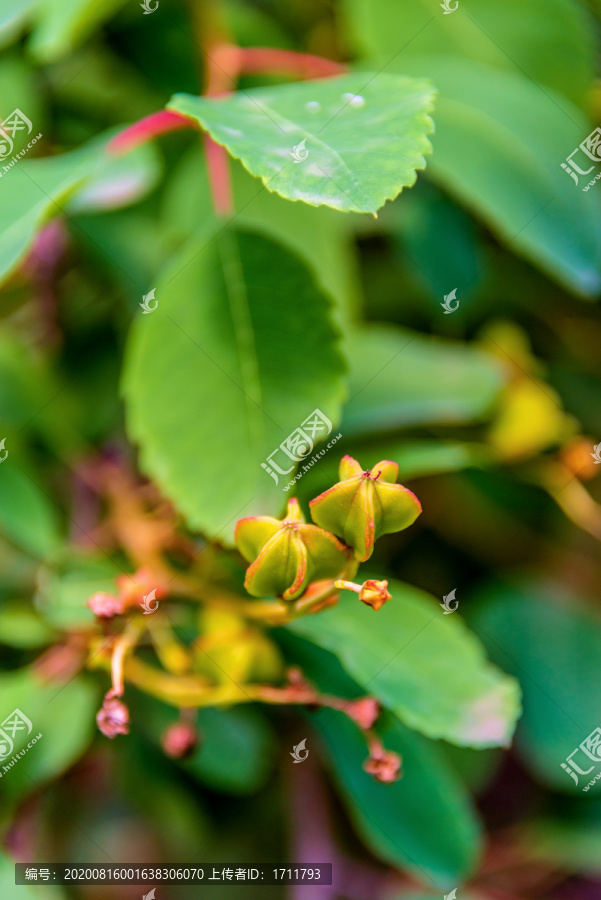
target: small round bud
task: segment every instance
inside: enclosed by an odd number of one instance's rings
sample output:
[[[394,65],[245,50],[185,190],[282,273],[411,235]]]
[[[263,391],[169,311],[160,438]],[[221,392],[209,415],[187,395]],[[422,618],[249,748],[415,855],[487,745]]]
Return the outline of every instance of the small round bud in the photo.
[[[364,770],[372,776],[377,782],[390,784],[398,780],[401,776],[401,759],[399,755],[391,751],[382,751],[372,755],[363,765]]]
[[[111,739],[120,734],[129,734],[129,711],[126,705],[118,698],[107,695],[104,700],[103,705],[96,717],[98,727],[103,734]]]
[[[393,598],[387,589],[388,585],[388,580],[370,580],[364,582],[359,593],[359,597],[362,602],[371,607],[377,612],[388,600]]]
[[[96,592],[86,603],[96,617],[108,619],[112,618],[123,613],[124,609],[123,603],[120,597],[104,592]]]
[[[380,710],[380,705],[375,698],[368,696],[353,701],[345,707],[345,711],[361,728],[366,730],[371,728],[378,717]]]
[[[181,720],[174,723],[167,728],[162,737],[161,742],[162,747],[166,755],[175,759],[182,759],[190,757],[195,751],[199,744],[199,735],[192,722]]]

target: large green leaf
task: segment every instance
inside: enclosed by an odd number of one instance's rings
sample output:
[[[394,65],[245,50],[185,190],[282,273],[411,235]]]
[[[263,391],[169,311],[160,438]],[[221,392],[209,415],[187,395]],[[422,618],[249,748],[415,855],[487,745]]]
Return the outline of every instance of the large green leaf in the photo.
[[[238,161],[232,160],[231,171],[237,223],[275,238],[303,257],[305,263],[314,271],[318,281],[336,302],[337,321],[345,325],[359,306],[360,285],[356,270],[352,222],[328,208],[315,208],[303,203],[290,203],[277,194],[267,191],[259,180],[251,176]],[[213,210],[204,156],[200,147],[195,145],[184,157],[169,179],[164,196],[163,227],[176,247],[201,227]]]
[[[278,514],[286,501],[282,488],[290,476],[281,476],[277,485],[260,465],[318,407],[334,424],[339,419],[342,396],[343,363],[339,353],[337,333],[330,320],[329,302],[302,263],[288,251],[261,236],[247,232],[238,233],[212,225],[189,243],[159,280],[156,290],[157,310],[136,322],[128,350],[123,382],[130,435],[140,444],[142,465],[183,512],[191,526],[230,541],[236,519],[249,514]]]
[[[367,756],[364,738],[350,720],[342,714],[327,710],[316,717],[315,724],[326,740],[332,759],[332,770],[352,820],[365,842],[376,855],[397,866],[407,868],[421,880],[445,890],[455,886],[473,871],[479,852],[479,829],[466,790],[435,745],[405,727],[392,715],[383,716],[377,730],[386,748],[402,755],[403,777],[392,785],[377,784],[361,767]]]
[[[175,95],[168,108],[193,118],[253,174],[260,177],[267,188],[291,200],[301,200],[313,206],[325,205],[344,211],[375,213],[388,200],[394,199],[404,188],[415,184],[416,170],[425,168],[424,154],[431,152],[427,135],[433,128],[429,114],[433,103],[433,89],[428,83],[396,75],[360,73],[321,80],[242,91],[217,100],[183,94]],[[295,160],[292,151],[301,143]]]
[[[593,296],[601,290],[601,216],[598,205],[580,189],[587,183],[582,176],[579,188],[559,166],[592,129],[579,109],[549,89],[544,93],[532,82],[517,75],[464,59],[432,56],[403,59],[403,71],[431,78],[440,90],[436,111],[436,133],[427,174],[478,215],[510,250],[520,253],[570,290],[584,296]],[[389,67],[401,66],[398,59]]]
[[[407,725],[432,738],[443,738],[455,744],[477,747],[497,746],[509,743],[520,711],[519,688],[514,679],[506,676],[486,660],[483,647],[457,614],[445,616],[437,603],[426,593],[399,582],[391,582],[389,588],[393,599],[377,612],[360,603],[355,595],[343,594],[338,605],[317,615],[298,619],[288,627],[295,633],[334,653],[348,673],[367,691],[374,694]]]
[[[342,429],[345,436],[378,430],[388,430],[415,424],[466,422],[482,418],[492,405],[504,383],[503,371],[498,361],[483,351],[466,346],[423,337],[415,333],[390,327],[368,326],[356,332],[350,343],[349,355],[351,362],[349,401],[345,407]]]
[[[474,616],[474,627],[496,661],[519,678],[524,691],[524,713],[516,734],[516,745],[535,780],[541,780],[554,789],[582,794],[582,789],[601,769],[579,749],[573,760],[582,769],[593,768],[589,776],[580,776],[578,786],[560,765],[601,723],[598,695],[598,685],[601,672],[599,649],[601,638],[601,620],[597,614],[583,606],[574,606],[574,597],[563,595],[548,584],[526,584],[517,586],[492,588],[481,594],[482,605]],[[587,796],[601,793],[601,781],[590,788]]]
[[[595,76],[594,64],[595,48],[593,25],[584,7],[575,0],[530,0],[526,6],[521,0],[506,0],[501,4],[493,0],[472,0],[467,4],[460,2],[455,14],[445,15],[428,0],[416,0],[410,3],[393,0],[346,0],[349,26],[356,44],[369,56],[378,55],[384,62],[396,56],[403,45],[399,61],[402,65],[411,56],[426,54],[452,55],[471,59],[514,72],[559,91],[583,107]]]

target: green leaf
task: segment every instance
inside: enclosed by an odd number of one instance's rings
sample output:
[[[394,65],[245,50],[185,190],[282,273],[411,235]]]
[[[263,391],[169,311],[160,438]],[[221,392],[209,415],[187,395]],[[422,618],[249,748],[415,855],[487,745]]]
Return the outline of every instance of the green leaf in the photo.
[[[361,768],[367,756],[364,737],[350,720],[342,714],[328,710],[320,713],[315,720],[317,728],[325,738],[332,758],[332,773],[339,786],[350,817],[362,838],[375,855],[394,865],[409,869],[419,879],[444,891],[455,886],[474,871],[480,849],[480,830],[467,792],[446,761],[443,753],[432,743],[406,728],[392,715],[383,715],[377,730],[386,749],[402,755],[403,777],[394,784],[378,784]]]
[[[275,752],[273,736],[262,714],[255,709],[239,706],[228,710],[207,708],[198,710],[198,726],[202,736],[202,747],[191,760],[183,762],[182,766],[189,774],[214,790],[234,795],[256,793],[266,782],[273,767]]]
[[[464,344],[445,342],[391,327],[369,326],[356,332],[350,343],[349,352],[351,367],[349,391],[350,399],[345,408],[341,430],[345,436],[420,424],[438,424],[474,421],[484,417],[504,385],[505,379],[500,363],[489,354]]]
[[[0,762],[0,792],[5,800],[13,802],[27,794],[40,789],[46,782],[56,777],[67,769],[85,752],[95,732],[94,720],[99,693],[94,684],[86,678],[76,678],[65,684],[43,682],[29,669],[21,669],[13,672],[0,674],[0,722],[18,708],[30,721],[33,729],[17,731],[9,755]],[[41,734],[40,738],[29,747],[30,743]]]
[[[584,296],[595,296],[601,289],[601,216],[598,205],[581,190],[587,183],[582,176],[578,187],[559,166],[590,132],[591,127],[581,112],[567,100],[554,95],[550,89],[543,92],[530,80],[468,60],[439,57],[403,59],[403,68],[418,75],[428,75],[440,89],[436,112],[436,132],[428,175],[468,207],[487,224],[500,241],[525,257],[571,291]]]
[[[0,644],[25,649],[41,647],[51,643],[56,637],[55,632],[46,625],[25,603],[15,601],[3,602],[0,606]]]
[[[46,900],[66,900],[64,888],[48,883],[43,886],[42,891],[37,885],[15,885],[15,862],[23,862],[22,858],[14,859],[0,852],[0,893],[3,900],[41,900],[42,896]]]
[[[470,0],[469,8],[461,3],[453,15],[444,15],[426,0],[418,0],[412,3],[400,3],[396,0],[346,0],[350,30],[356,43],[369,57],[376,55],[384,62],[400,53],[399,35],[403,35],[401,64],[411,57],[425,54],[454,56],[473,60],[516,73],[561,92],[583,108],[595,76],[594,60],[595,56],[594,28],[588,12],[575,0],[531,0],[526,7],[521,0],[506,0],[501,4],[492,0]]]
[[[0,495],[2,499],[0,506],[0,532],[34,556],[45,557],[58,549],[61,541],[57,510],[50,498],[26,472],[8,457],[0,467]]]
[[[433,91],[429,83],[395,75],[357,73],[334,78],[237,92],[217,100],[183,94],[174,95],[168,108],[193,118],[253,174],[261,178],[267,188],[290,200],[301,200],[313,206],[325,205],[344,211],[375,213],[388,200],[394,199],[404,188],[415,184],[416,170],[425,168],[424,154],[430,153],[430,144],[426,136],[433,128],[429,114],[433,103]],[[298,147],[297,160],[293,156],[294,147]]]
[[[293,632],[336,654],[345,669],[364,689],[374,694],[408,726],[432,738],[442,738],[459,745],[479,747],[509,744],[520,711],[519,688],[515,680],[505,675],[486,660],[483,647],[457,614],[445,616],[432,597],[408,585],[393,581],[388,585],[393,599],[376,613],[358,600],[356,596],[344,592],[338,605],[317,615],[300,618],[288,626]]]
[[[192,527],[231,542],[235,521],[245,515],[280,514],[286,500],[282,488],[290,476],[281,476],[278,486],[260,465],[318,407],[335,424],[341,412],[343,365],[327,299],[304,266],[291,252],[259,235],[222,229],[216,233],[213,225],[191,241],[162,276],[156,288],[157,309],[151,315],[141,315],[134,326],[126,360],[123,383],[130,437],[140,444],[142,464],[183,513]]]
[[[61,569],[45,571],[40,579],[40,587],[36,600],[38,609],[45,620],[54,627],[60,629],[75,629],[93,626],[95,619],[91,611],[87,606],[87,600],[95,593],[101,591],[116,593],[115,576],[122,574],[121,570],[107,558],[103,559],[88,559],[87,558],[68,560]]]
[[[593,768],[589,776],[580,775],[578,786],[560,764],[600,725],[597,687],[600,673],[599,650],[601,639],[601,620],[596,613],[574,604],[574,597],[562,595],[552,585],[529,583],[523,585],[492,587],[481,594],[482,605],[473,619],[473,626],[496,661],[519,678],[524,692],[524,713],[516,734],[516,745],[533,777],[556,790],[582,795],[582,789],[601,770],[579,749],[573,761],[583,769]],[[601,782],[597,782],[587,793],[587,797],[601,793]]]
[[[37,9],[36,26],[29,43],[29,50],[38,61],[45,63],[52,62],[68,54],[121,7],[125,5],[126,0],[106,0],[102,3],[98,3],[94,0],[39,0]]]
[[[47,220],[60,213],[75,192],[91,178],[88,196],[84,195],[80,204],[81,209],[99,208],[102,204],[99,195],[100,188],[104,190],[104,206],[124,205],[152,187],[158,171],[154,150],[148,147],[137,148],[125,163],[116,157],[107,157],[103,150],[108,136],[104,136],[75,151],[54,157],[27,160],[18,158],[7,171],[0,172],[0,282],[9,277],[26,254],[37,232]]]

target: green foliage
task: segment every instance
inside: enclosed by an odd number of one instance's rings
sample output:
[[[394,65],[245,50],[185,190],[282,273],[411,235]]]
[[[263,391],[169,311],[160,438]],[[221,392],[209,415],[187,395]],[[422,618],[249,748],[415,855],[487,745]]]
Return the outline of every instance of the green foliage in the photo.
[[[598,592],[598,545],[601,534],[598,445],[601,320],[594,302],[601,293],[601,214],[597,200],[560,167],[600,120],[596,42],[600,7],[571,0],[460,0],[454,11],[423,0],[159,3],[153,11],[120,0],[0,0],[0,153],[12,108],[32,120],[0,165],[0,439],[8,453],[0,462],[0,721],[19,708],[42,737],[0,777],[2,845],[34,859],[82,859],[98,852],[182,863],[182,855],[289,863],[315,838],[342,873],[335,891],[412,900],[457,893],[460,900],[510,892],[524,899],[567,896],[577,873],[586,897],[599,887],[600,781],[584,794],[560,765],[598,726],[599,618],[590,599]],[[16,900],[11,860],[0,856],[0,896]],[[302,436],[314,409],[331,422],[331,432]],[[304,739],[310,757],[299,766],[290,749]],[[452,590],[460,604],[451,616],[439,601]],[[50,900],[65,900],[60,887],[43,887]],[[18,888],[25,900],[39,896],[39,886]],[[369,557],[369,578],[351,582]],[[151,291],[158,305],[139,309]],[[459,306],[440,309],[449,293]]]
[[[428,84],[398,76],[363,73],[338,78],[241,92],[221,101],[176,94],[168,108],[195,119],[219,143],[243,163],[250,173],[261,178],[266,188],[290,200],[299,200],[314,206],[325,205],[340,210],[374,214],[388,200],[394,199],[404,188],[415,183],[417,170],[425,167],[423,156],[431,151],[426,135],[433,129],[429,114],[433,100],[433,90]],[[293,158],[293,146],[299,146],[298,157]]]
[[[378,785],[360,768],[366,754],[358,730],[340,714],[327,711],[319,714],[316,724],[328,747],[332,765],[332,774],[340,786],[351,820],[369,847],[380,856],[392,863],[409,869],[419,878],[442,889],[449,889],[471,872],[477,860],[479,839],[478,826],[465,790],[437,747],[406,728],[392,716],[386,716],[378,730],[387,747],[401,755],[405,769],[404,777],[393,785]]]
[[[337,607],[316,617],[300,619],[289,626],[293,631],[335,654],[347,672],[367,690],[373,693],[407,725],[432,738],[443,738],[459,745],[482,747],[506,744],[511,738],[520,709],[518,685],[485,661],[482,647],[461,621],[452,616],[444,619],[430,597],[406,585],[390,583],[393,599],[377,613],[353,600],[342,599]]]
[[[250,513],[278,514],[282,507],[282,492],[259,465],[317,406],[334,424],[340,419],[343,366],[337,333],[331,319],[328,300],[302,262],[283,247],[255,233],[220,229],[214,222],[186,246],[157,282],[156,295],[159,305],[155,313],[138,321],[133,331],[124,378],[130,433],[141,445],[143,464],[184,513],[192,526],[229,543],[236,519]],[[295,313],[296,303],[307,312],[304,322]],[[286,370],[286,388],[282,391],[282,370]],[[294,304],[282,303],[281,297],[294,298]],[[320,354],[311,352],[318,345]]]

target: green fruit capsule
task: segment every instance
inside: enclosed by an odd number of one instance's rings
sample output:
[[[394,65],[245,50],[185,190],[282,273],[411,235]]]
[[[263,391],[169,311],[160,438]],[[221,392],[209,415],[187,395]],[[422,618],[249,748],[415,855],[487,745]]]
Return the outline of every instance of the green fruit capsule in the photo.
[[[338,536],[349,546],[353,548],[356,559],[362,562],[372,556],[375,540],[381,536],[403,530],[413,523],[421,512],[421,504],[412,492],[395,481],[398,475],[398,464],[385,460],[377,464],[369,471],[364,471],[356,460],[346,455],[341,462],[339,470],[340,482],[310,502],[311,517],[316,524]]]
[[[301,596],[310,583],[324,579],[333,579],[341,575],[349,559],[349,552],[333,535],[314,525],[306,524],[296,498],[288,502],[287,516],[281,521],[271,517],[263,516],[244,518],[237,523],[235,531],[235,542],[244,559],[252,563],[246,572],[245,587],[250,594],[257,597],[274,596],[286,600],[294,600]]]

